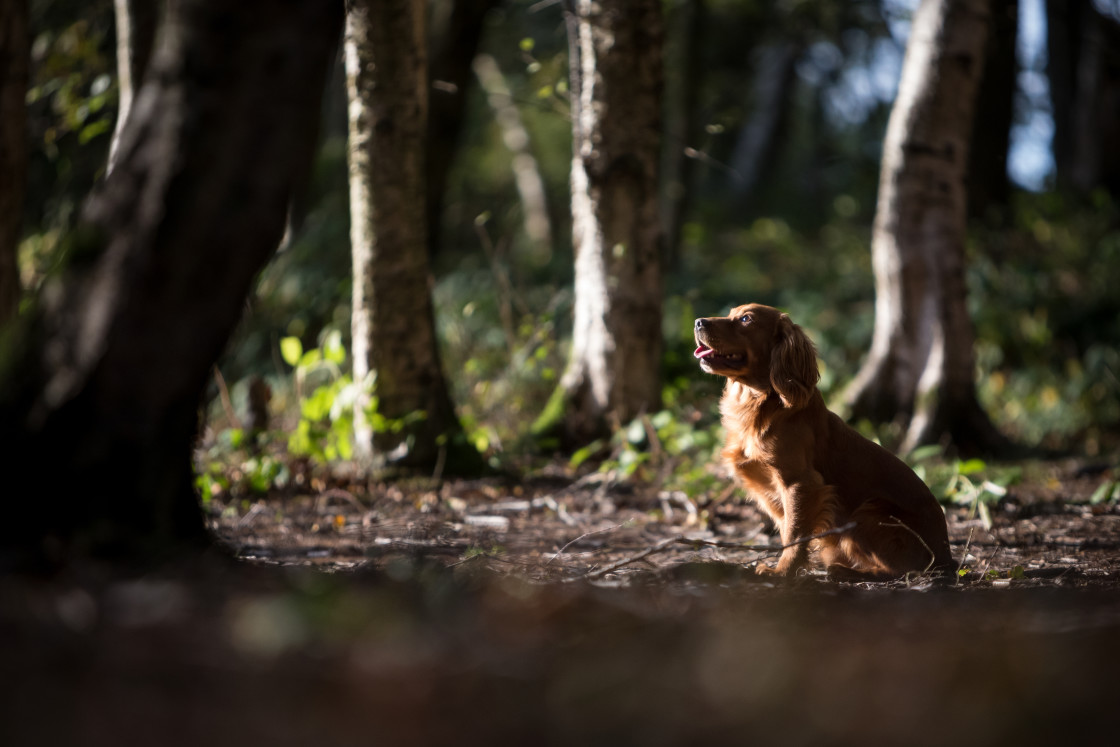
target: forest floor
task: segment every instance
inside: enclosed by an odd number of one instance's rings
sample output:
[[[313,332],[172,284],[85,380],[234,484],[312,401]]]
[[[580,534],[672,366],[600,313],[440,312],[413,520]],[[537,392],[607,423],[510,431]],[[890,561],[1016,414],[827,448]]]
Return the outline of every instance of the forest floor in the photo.
[[[592,473],[574,480],[559,469],[526,479],[459,481],[350,487],[318,485],[314,494],[274,497],[237,505],[215,502],[211,529],[247,561],[276,564],[310,564],[330,570],[385,569],[406,559],[426,558],[456,569],[468,564],[499,576],[512,576],[535,583],[586,581],[613,587],[645,583],[686,583],[694,573],[704,582],[743,580],[772,586],[779,582],[754,576],[754,564],[773,564],[778,537],[760,511],[734,491],[700,505],[682,493],[612,480],[609,474]],[[1113,503],[1090,504],[1090,498],[1101,483],[1113,479],[1107,466],[1074,461],[1034,464],[1028,477],[982,514],[976,506],[955,506],[946,510],[950,539],[963,572],[960,586],[1070,586],[1120,589],[1120,507]],[[797,583],[836,585],[818,568],[809,570]],[[842,584],[862,588],[900,588],[929,581],[919,578],[887,584]]]
[[[212,557],[190,565],[136,574],[87,566],[50,579],[0,579],[0,744],[326,745],[403,744],[749,744],[780,740],[784,744],[1105,744],[1115,732],[1115,673],[1120,665],[1120,509],[1088,500],[1118,468],[1069,461],[1037,464],[984,516],[968,505],[947,510],[954,555],[969,572],[949,583],[921,577],[890,583],[836,583],[815,568],[786,583],[755,575],[752,563],[773,563],[772,536],[756,510],[734,495],[704,506],[657,489],[545,472],[530,478],[364,486],[307,481],[305,491],[209,505],[212,531],[240,560]]]

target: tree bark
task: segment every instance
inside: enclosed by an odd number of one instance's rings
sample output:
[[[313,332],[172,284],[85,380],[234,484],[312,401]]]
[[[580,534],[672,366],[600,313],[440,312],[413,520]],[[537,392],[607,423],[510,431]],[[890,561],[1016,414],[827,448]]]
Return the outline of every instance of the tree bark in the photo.
[[[465,116],[467,92],[471,83],[472,61],[476,55],[483,32],[486,15],[500,4],[502,0],[455,0],[440,29],[431,39],[431,58],[428,78],[431,82],[426,144],[427,152],[426,165],[427,219],[429,230],[428,244],[430,256],[434,257],[439,251],[443,210],[448,177],[459,142]]]
[[[316,0],[182,0],[170,8],[161,46],[120,141],[116,170],[90,197],[79,226],[66,237],[66,270],[46,284],[0,376],[0,454],[4,460],[6,520],[0,526],[0,549],[15,554],[97,553],[149,560],[208,543],[194,490],[191,453],[198,429],[198,405],[212,366],[241,317],[245,296],[280,239],[293,176],[312,155],[324,78],[341,29],[341,6]]]
[[[22,233],[25,193],[27,157],[25,100],[27,95],[29,54],[28,0],[0,0],[0,329],[17,315],[21,293],[18,262],[18,249]]]
[[[114,0],[117,47],[118,92],[118,113],[110,148],[108,167],[110,173],[115,164],[121,133],[131,111],[135,93],[138,89],[151,59],[158,19],[157,0]]]
[[[477,453],[464,442],[440,365],[435,333],[427,242],[427,221],[424,164],[428,90],[424,29],[425,3],[421,0],[354,0],[347,5],[345,52],[350,108],[349,154],[352,252],[354,274],[352,324],[354,381],[364,384],[355,410],[355,448],[360,459],[377,468],[389,466],[430,471],[441,465],[453,471],[471,470],[479,464]]]
[[[1014,105],[1019,67],[1017,57],[1019,0],[991,0],[992,13],[986,46],[986,58],[980,83],[970,142],[967,178],[968,216],[980,219],[989,209],[1007,205],[1010,193],[1010,184],[1007,172],[1011,130],[1014,120]]]
[[[579,0],[568,7],[573,56],[573,154],[571,185],[575,266],[575,303],[572,347],[567,369],[550,403],[533,428],[536,435],[557,434],[567,444],[584,442],[660,406],[661,310],[661,230],[659,217],[658,178],[660,151],[663,28],[660,0]]]
[[[967,311],[964,266],[966,215],[965,172],[978,83],[982,72],[988,17],[988,0],[923,0],[914,17],[898,94],[892,110],[885,141],[872,250],[876,285],[875,326],[870,354],[848,393],[852,415],[880,422],[899,418],[910,423],[902,449],[947,438],[963,450],[984,450],[1001,442],[975,397],[973,348],[974,334]]]
[[[756,188],[777,156],[783,142],[792,98],[791,94],[795,81],[796,63],[802,52],[800,42],[783,41],[762,47],[757,54],[757,62],[750,100],[750,115],[741,128],[730,163],[735,176],[734,187],[740,207],[749,207]]]
[[[1097,11],[1090,0],[1047,0],[1048,74],[1055,128],[1053,146],[1058,185],[1083,192],[1102,186],[1115,195],[1120,195],[1120,24]]]
[[[664,128],[669,145],[663,151],[661,209],[664,229],[665,265],[669,272],[679,266],[681,241],[684,223],[693,203],[695,166],[702,133],[702,120],[699,110],[702,68],[702,41],[707,15],[706,0],[679,0],[670,6],[666,24],[665,69],[676,71],[674,75],[666,75],[664,90],[666,120]]]

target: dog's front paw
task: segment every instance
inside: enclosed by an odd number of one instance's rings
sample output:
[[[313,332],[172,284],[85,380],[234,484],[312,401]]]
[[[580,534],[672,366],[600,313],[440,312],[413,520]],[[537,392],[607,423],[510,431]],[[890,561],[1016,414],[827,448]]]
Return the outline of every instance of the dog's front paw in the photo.
[[[774,567],[758,564],[754,566],[755,573],[759,576],[769,578],[782,578],[791,579],[796,577],[804,564],[784,564],[780,562]]]

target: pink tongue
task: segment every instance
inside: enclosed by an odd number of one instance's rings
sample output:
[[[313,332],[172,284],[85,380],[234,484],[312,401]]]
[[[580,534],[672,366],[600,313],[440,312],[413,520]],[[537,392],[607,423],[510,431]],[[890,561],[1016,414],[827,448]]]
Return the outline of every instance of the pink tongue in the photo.
[[[694,357],[698,359],[702,359],[714,353],[714,350],[704,345],[698,346],[694,352]]]

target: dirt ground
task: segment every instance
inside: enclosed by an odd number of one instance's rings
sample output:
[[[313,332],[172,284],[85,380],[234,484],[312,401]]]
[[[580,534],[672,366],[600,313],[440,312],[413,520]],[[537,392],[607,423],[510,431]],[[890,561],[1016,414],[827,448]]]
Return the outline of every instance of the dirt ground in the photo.
[[[545,473],[529,479],[363,487],[306,483],[306,493],[210,505],[213,530],[241,561],[218,556],[151,574],[83,567],[51,579],[0,579],[0,745],[50,745],[683,744],[1114,744],[1116,679],[1120,657],[1120,510],[1087,500],[1114,469],[1063,461],[1042,466],[990,510],[990,525],[962,505],[947,512],[954,554],[969,571],[955,584],[919,578],[887,584],[834,582],[815,569],[787,584],[757,577],[750,564],[773,561],[762,547],[774,541],[755,509],[732,497],[710,503],[590,477],[577,480]]]

